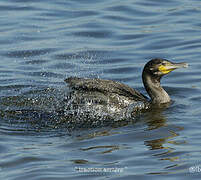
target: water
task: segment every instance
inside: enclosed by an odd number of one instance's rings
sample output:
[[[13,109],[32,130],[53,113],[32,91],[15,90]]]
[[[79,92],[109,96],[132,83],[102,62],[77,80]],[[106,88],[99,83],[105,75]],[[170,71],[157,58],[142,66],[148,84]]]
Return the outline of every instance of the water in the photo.
[[[201,178],[200,140],[201,136],[200,130],[201,80],[200,71],[201,41],[200,30],[201,2],[193,0],[174,1],[168,0],[163,2],[156,0],[151,1],[143,0],[130,1],[98,0],[48,1],[2,0],[0,4],[0,58],[0,118],[0,177],[7,180],[28,179],[40,180],[49,179],[152,179],[194,179]],[[163,78],[162,83],[175,103],[165,110],[148,112],[140,115],[135,122],[119,122],[103,127],[90,128],[82,127],[75,130],[69,129],[66,123],[62,123],[63,119],[56,114],[55,110],[62,104],[62,100],[65,96],[67,89],[64,79],[69,76],[94,77],[116,80],[135,88],[145,94],[141,79],[141,72],[144,64],[153,57],[166,58],[175,62],[185,61],[190,65],[188,69],[178,70]]]

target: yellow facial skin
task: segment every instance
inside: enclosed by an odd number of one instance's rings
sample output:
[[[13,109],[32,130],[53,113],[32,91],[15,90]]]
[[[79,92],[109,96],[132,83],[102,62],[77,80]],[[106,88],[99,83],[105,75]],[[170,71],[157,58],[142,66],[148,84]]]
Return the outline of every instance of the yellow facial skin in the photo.
[[[158,68],[158,70],[164,74],[167,74],[172,71],[176,69],[174,66],[173,67],[171,63],[167,63],[166,65],[160,65]]]

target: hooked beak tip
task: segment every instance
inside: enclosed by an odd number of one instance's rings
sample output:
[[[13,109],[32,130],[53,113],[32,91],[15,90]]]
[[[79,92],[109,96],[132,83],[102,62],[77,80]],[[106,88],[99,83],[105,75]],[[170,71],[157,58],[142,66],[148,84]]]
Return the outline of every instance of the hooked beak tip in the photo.
[[[174,64],[175,68],[187,68],[188,66],[188,64],[186,63],[176,63]]]
[[[183,67],[186,68],[189,66],[187,63],[183,63]]]

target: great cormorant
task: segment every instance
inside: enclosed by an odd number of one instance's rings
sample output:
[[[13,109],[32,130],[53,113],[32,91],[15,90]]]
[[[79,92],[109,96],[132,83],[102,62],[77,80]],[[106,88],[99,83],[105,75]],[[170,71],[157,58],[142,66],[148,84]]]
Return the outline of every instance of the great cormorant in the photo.
[[[111,80],[95,79],[91,79],[74,77],[70,77],[65,80],[69,85],[72,90],[70,95],[67,99],[71,101],[71,107],[75,108],[84,107],[89,109],[87,110],[94,109],[102,112],[113,113],[118,113],[122,111],[128,110],[134,112],[142,109],[147,108],[154,104],[158,105],[171,102],[171,100],[167,92],[163,88],[160,83],[161,78],[165,75],[178,68],[186,67],[189,65],[186,63],[174,63],[168,60],[156,58],[149,61],[144,67],[142,74],[142,78],[144,86],[147,92],[151,99],[148,98],[139,92],[132,88],[127,85]]]

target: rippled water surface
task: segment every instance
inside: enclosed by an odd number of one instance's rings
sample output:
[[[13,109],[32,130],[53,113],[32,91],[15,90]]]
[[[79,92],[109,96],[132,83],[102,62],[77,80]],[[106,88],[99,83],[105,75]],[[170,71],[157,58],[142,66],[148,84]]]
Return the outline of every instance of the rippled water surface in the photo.
[[[33,180],[58,179],[152,179],[201,179],[201,133],[200,129],[201,101],[201,76],[200,72],[201,64],[201,2],[194,0],[173,1],[145,0],[126,0],[122,1],[112,0],[61,0],[55,1],[1,0],[0,5],[0,122],[0,179],[10,180],[27,179]],[[62,104],[68,90],[63,80],[69,76],[90,77],[96,77],[115,80],[126,84],[146,94],[141,79],[141,72],[144,65],[147,61],[155,57],[165,58],[177,62],[186,61],[190,68],[178,70],[163,78],[162,83],[174,102],[169,108],[162,110],[156,110],[142,114],[133,121],[114,122],[105,126],[95,127],[79,126],[74,129],[70,128],[72,124],[67,123],[56,111]]]

